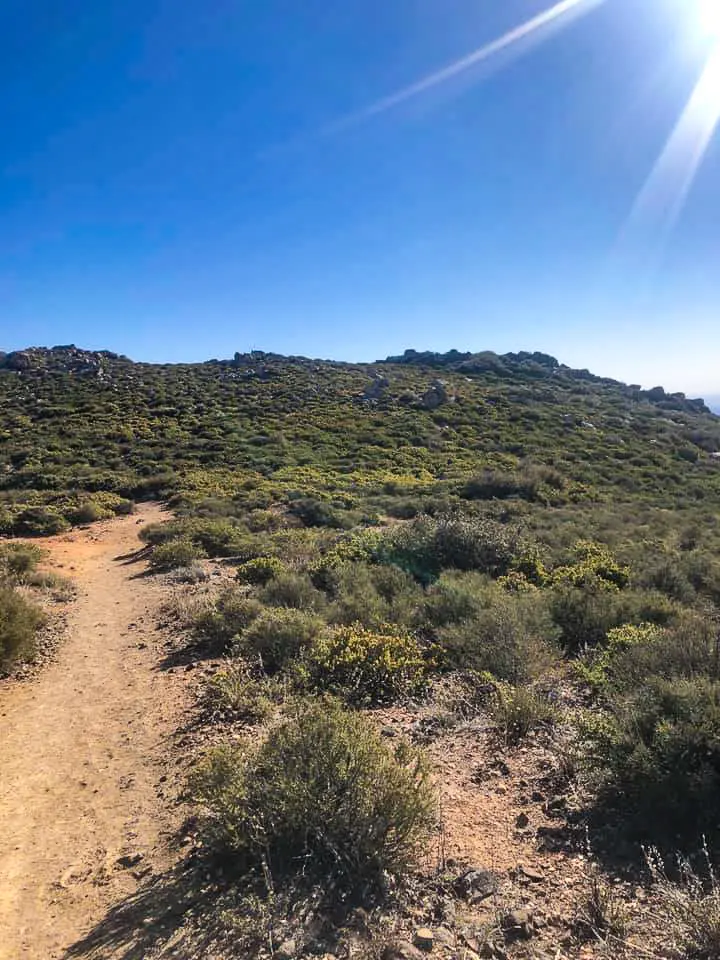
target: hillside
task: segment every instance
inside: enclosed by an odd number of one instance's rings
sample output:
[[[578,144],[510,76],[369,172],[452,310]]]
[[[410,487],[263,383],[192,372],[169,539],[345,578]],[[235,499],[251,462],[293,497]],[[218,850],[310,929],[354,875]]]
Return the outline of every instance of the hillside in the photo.
[[[193,500],[220,495],[256,499],[296,496],[344,497],[348,505],[358,506],[391,490],[424,496],[450,492],[478,472],[493,471],[522,480],[537,467],[551,468],[542,476],[533,473],[532,498],[557,503],[587,500],[650,498],[654,504],[677,505],[720,494],[720,422],[702,402],[656,388],[648,391],[567,368],[543,354],[407,354],[373,365],[340,364],[256,353],[194,365],[142,365],[112,353],[57,347],[0,355],[0,531],[25,533],[54,531],[92,499],[101,511],[120,505],[119,498],[174,495]]]
[[[720,421],[702,401],[571,370],[545,354],[405,354],[372,364],[349,364],[257,353],[199,364],[154,365],[66,346],[0,356],[0,667],[0,722],[10,746],[0,764],[11,828],[0,844],[1,912],[10,931],[8,951],[34,960],[149,956],[215,960],[423,960],[575,960],[610,957],[718,960],[720,832]],[[32,660],[63,583],[69,636],[52,665],[26,686],[17,665]],[[50,811],[53,790],[64,796],[63,832],[50,863],[36,858],[34,840],[57,833]],[[38,890],[54,916],[32,925]],[[76,580],[75,600],[57,571]]]

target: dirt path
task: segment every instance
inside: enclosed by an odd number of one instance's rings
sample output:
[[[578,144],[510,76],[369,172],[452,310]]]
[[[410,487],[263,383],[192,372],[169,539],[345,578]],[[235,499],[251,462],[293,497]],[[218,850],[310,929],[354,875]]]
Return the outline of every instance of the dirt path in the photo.
[[[184,675],[159,669],[162,652],[153,614],[161,591],[151,578],[137,578],[143,563],[126,564],[117,558],[138,549],[138,523],[159,519],[159,508],[145,505],[140,513],[45,541],[53,567],[76,581],[80,594],[69,615],[69,635],[56,661],[29,683],[0,685],[0,960],[54,960],[98,922],[111,906],[133,892],[146,875],[166,868],[173,859],[164,840],[177,824],[179,812],[162,794],[173,792],[166,779],[173,776],[169,741],[180,723],[187,702]]]

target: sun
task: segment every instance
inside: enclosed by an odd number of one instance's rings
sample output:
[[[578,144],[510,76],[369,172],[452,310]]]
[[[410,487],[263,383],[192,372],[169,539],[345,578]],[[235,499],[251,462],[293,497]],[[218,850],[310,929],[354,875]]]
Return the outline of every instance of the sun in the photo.
[[[720,40],[720,0],[697,0],[698,6],[698,13],[700,25],[705,36]]]

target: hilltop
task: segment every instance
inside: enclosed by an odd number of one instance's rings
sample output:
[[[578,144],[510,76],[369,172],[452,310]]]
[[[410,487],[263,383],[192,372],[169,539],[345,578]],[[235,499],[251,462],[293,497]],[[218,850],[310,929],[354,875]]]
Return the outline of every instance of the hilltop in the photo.
[[[109,351],[91,352],[70,345],[0,354],[0,531],[55,532],[65,521],[122,506],[122,501],[145,496],[176,496],[190,501],[255,489],[283,497],[303,495],[336,500],[340,493],[353,504],[394,487],[428,495],[452,491],[479,472],[494,471],[518,481],[505,495],[522,495],[523,475],[535,470],[534,497],[557,503],[612,498],[647,498],[669,505],[720,493],[720,422],[701,401],[657,388],[646,390],[565,366],[543,353],[406,353],[374,364],[349,364],[255,352],[203,363],[169,365],[138,363]],[[547,469],[542,482],[537,468]]]

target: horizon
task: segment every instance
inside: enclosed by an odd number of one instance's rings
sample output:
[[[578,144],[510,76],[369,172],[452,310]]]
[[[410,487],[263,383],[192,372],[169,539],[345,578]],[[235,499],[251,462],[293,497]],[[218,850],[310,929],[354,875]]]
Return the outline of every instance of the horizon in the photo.
[[[121,8],[92,8],[72,0],[61,15],[45,0],[31,17],[13,0],[0,17],[0,72],[6,91],[0,113],[7,135],[0,147],[0,334],[13,350],[30,341],[100,343],[148,361],[187,362],[200,355],[221,356],[263,345],[271,352],[373,360],[375,354],[398,355],[410,341],[443,353],[458,343],[503,354],[531,347],[617,379],[699,395],[720,395],[714,358],[720,349],[720,292],[715,275],[720,214],[720,36],[705,0],[521,0],[481,10],[467,0],[359,4],[354,0],[334,11],[315,0],[293,11],[277,0],[248,11],[226,0],[213,9],[191,0],[179,12],[162,0],[131,0]]]
[[[452,347],[445,351],[436,351],[429,348],[405,348],[396,354],[389,354],[384,358],[376,357],[372,360],[314,355],[307,353],[283,353],[258,347],[243,351],[232,351],[226,355],[178,360],[146,359],[131,355],[122,350],[117,350],[106,347],[90,347],[71,342],[60,344],[47,345],[34,344],[6,350],[0,344],[0,355],[6,355],[34,350],[44,350],[48,351],[70,349],[93,353],[113,353],[133,363],[167,366],[178,365],[199,365],[216,362],[226,362],[232,359],[236,352],[246,356],[252,353],[273,355],[283,359],[295,359],[321,363],[334,363],[363,366],[388,363],[391,357],[399,357],[408,352],[420,354],[430,353],[442,355],[451,352],[476,354],[489,352],[501,357],[507,354],[520,353],[548,352],[522,349],[503,353],[491,350],[482,350],[470,351]],[[640,383],[641,390],[649,390],[655,387],[662,387],[668,394],[682,393],[690,399],[703,399],[713,412],[720,415],[720,393],[699,394],[695,395],[686,391],[670,389],[667,384],[657,383]],[[637,383],[635,379],[624,380],[612,377],[604,371],[595,369],[591,366],[574,366],[565,362],[562,358],[551,354],[561,367],[573,370],[586,370],[595,376],[612,379],[625,385]]]

